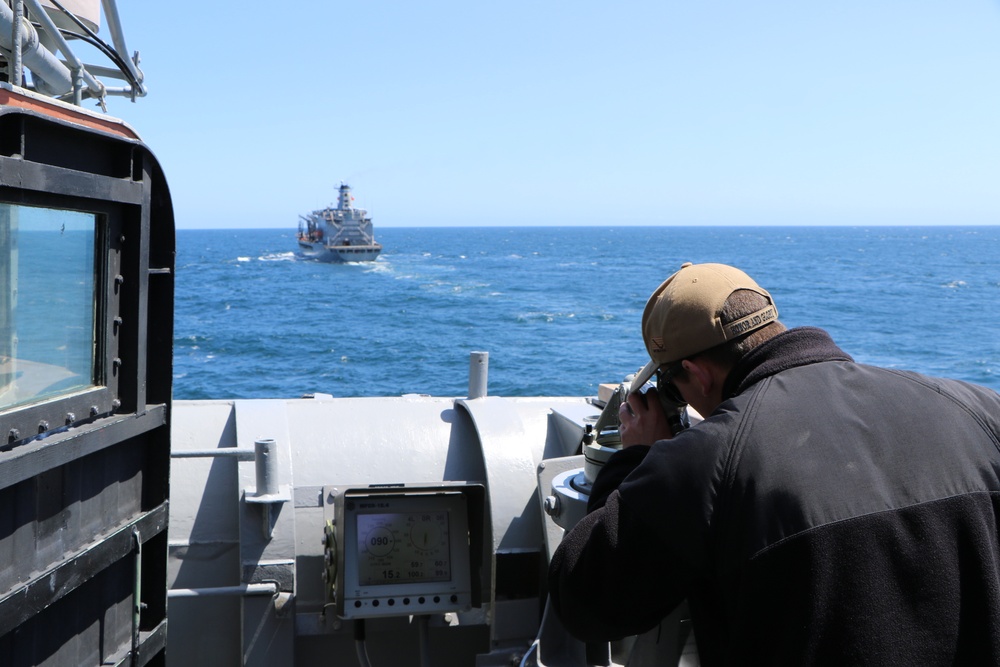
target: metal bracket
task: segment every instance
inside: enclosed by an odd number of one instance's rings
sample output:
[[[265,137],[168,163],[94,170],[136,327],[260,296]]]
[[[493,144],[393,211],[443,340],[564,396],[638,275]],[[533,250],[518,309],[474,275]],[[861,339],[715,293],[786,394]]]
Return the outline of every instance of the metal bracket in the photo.
[[[262,514],[262,529],[264,537],[269,540],[272,538],[274,524],[272,513],[272,507],[276,506],[279,510],[281,505],[291,500],[291,494],[289,485],[277,485],[277,477],[278,460],[275,441],[271,439],[262,439],[255,441],[255,461],[256,487],[247,487],[244,491],[244,502],[250,505],[260,505]]]

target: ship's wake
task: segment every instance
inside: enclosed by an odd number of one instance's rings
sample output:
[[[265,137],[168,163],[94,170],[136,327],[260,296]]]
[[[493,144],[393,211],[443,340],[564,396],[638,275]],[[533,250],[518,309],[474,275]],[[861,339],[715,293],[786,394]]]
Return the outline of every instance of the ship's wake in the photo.
[[[295,252],[283,252],[281,253],[270,253],[257,257],[258,261],[263,261],[267,262],[274,261],[296,261],[297,257]],[[243,261],[242,257],[239,261]]]

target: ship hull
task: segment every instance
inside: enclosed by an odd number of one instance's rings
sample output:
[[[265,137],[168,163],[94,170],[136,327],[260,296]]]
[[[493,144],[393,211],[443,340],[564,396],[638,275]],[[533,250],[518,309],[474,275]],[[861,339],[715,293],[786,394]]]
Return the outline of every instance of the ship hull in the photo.
[[[305,257],[319,261],[336,263],[357,262],[368,262],[376,260],[382,249],[381,244],[361,246],[327,246],[320,242],[312,242],[299,240],[299,247],[301,254]]]

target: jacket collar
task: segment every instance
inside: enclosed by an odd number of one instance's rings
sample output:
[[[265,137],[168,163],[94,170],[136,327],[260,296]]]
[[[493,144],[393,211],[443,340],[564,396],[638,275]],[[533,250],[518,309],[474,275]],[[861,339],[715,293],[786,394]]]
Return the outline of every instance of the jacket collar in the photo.
[[[762,379],[791,368],[829,361],[853,361],[852,357],[838,347],[824,330],[814,327],[799,327],[783,332],[747,353],[730,372],[723,387],[723,401],[741,393]]]

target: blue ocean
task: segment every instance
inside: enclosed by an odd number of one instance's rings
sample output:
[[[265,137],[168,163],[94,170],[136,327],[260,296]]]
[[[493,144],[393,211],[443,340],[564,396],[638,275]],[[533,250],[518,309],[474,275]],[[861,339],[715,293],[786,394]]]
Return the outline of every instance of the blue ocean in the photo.
[[[827,227],[397,228],[375,229],[384,251],[376,263],[323,264],[296,256],[294,230],[179,230],[177,234],[174,393],[175,399],[292,398],[319,392],[341,397],[419,394],[462,397],[468,393],[469,353],[489,352],[488,394],[508,396],[594,396],[600,383],[618,382],[648,361],[640,333],[641,312],[650,293],[683,262],[724,262],[744,269],[773,294],[782,320],[789,326],[813,325],[825,328],[842,348],[861,362],[956,378],[1000,389],[1000,227]]]

